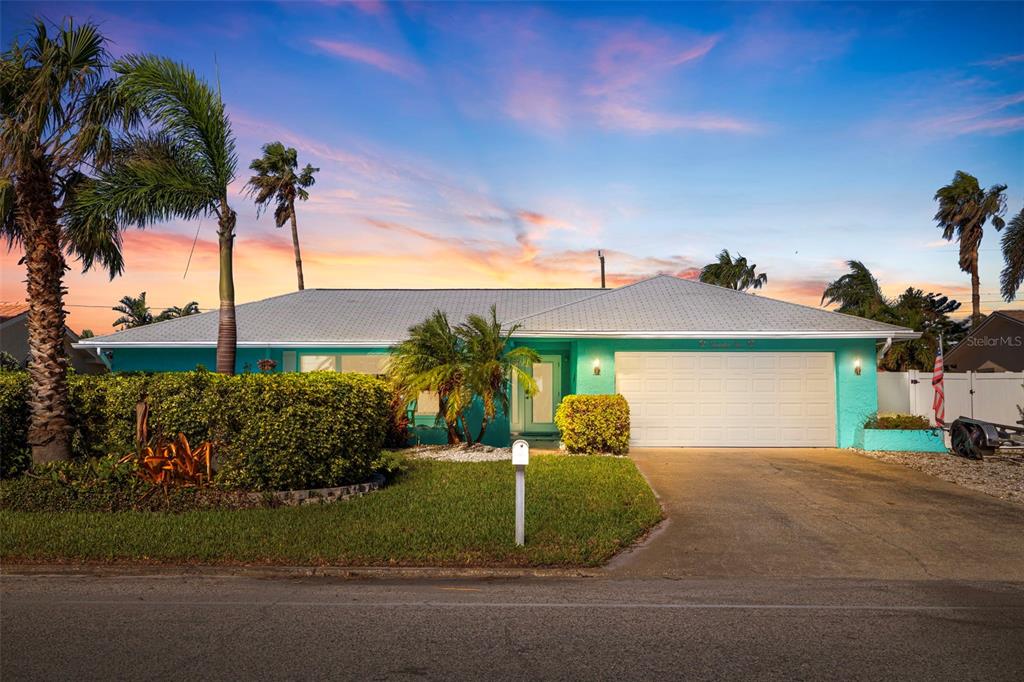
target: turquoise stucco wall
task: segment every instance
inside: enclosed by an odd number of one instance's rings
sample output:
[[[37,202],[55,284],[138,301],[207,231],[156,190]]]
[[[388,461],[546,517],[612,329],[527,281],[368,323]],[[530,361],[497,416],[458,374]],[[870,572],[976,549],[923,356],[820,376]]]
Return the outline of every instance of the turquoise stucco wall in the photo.
[[[614,353],[618,351],[720,351],[831,352],[835,355],[837,447],[856,447],[863,443],[863,422],[877,411],[877,394],[874,339],[804,340],[708,340],[702,345],[699,340],[617,339],[596,339],[578,338],[561,340],[541,339],[516,339],[517,345],[529,345],[543,354],[559,353],[563,356],[563,394],[578,393],[594,394],[613,393],[615,389]],[[113,371],[182,371],[194,369],[198,363],[212,370],[215,366],[215,349],[169,349],[117,349],[111,362]],[[283,367],[283,348],[238,348],[237,371],[256,371],[256,361],[265,358],[276,360],[279,372]],[[495,446],[507,445],[510,440],[510,420],[504,415],[500,415],[489,427],[485,442]],[[416,421],[418,441],[426,443],[444,442],[444,430],[432,428],[432,419],[419,417]],[[303,354],[354,354],[387,353],[388,348],[358,349],[335,349],[310,347],[295,349],[297,358]],[[475,405],[470,414],[471,429],[479,429],[481,409]],[[594,359],[600,360],[601,374],[593,375]],[[861,360],[862,372],[859,376],[854,373],[854,361]]]
[[[864,429],[862,441],[856,447],[871,451],[933,452],[947,452],[942,431],[938,429],[900,430]]]
[[[615,393],[614,352],[645,351],[757,352],[762,351],[787,352],[833,352],[835,359],[837,427],[837,447],[853,447],[860,441],[865,419],[877,411],[877,391],[875,361],[875,341],[871,339],[845,339],[825,340],[807,339],[779,340],[717,339],[704,342],[694,339],[598,339],[578,338],[570,341],[574,366],[571,375],[570,392],[589,394]],[[600,360],[601,374],[596,376],[593,372],[594,359]],[[860,358],[862,372],[858,376],[854,370],[854,361]],[[529,339],[521,339],[518,343],[533,345]]]

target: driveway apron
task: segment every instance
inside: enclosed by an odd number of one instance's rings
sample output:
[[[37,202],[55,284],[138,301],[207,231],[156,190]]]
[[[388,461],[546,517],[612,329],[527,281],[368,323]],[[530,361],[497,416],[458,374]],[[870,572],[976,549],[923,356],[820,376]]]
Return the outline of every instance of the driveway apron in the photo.
[[[643,449],[632,450],[631,455],[662,501],[668,520],[643,545],[616,558],[606,569],[611,575],[680,577],[695,576],[746,577],[850,577],[892,579],[1024,580],[1024,506],[994,498],[898,465],[879,462],[851,451],[830,449]]]

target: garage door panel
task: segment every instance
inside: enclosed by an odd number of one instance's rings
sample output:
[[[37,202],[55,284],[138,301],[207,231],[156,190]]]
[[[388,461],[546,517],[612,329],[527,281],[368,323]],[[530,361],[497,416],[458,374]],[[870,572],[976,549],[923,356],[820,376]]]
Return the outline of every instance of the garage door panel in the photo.
[[[638,352],[616,354],[616,389],[625,396],[631,407],[632,444],[659,446],[687,445],[696,446],[835,446],[835,424],[834,361],[831,353]]]

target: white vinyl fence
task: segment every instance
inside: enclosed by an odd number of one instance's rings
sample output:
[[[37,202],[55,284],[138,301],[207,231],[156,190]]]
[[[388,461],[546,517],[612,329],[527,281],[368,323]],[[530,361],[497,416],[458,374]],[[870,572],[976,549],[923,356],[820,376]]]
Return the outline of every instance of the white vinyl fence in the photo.
[[[1017,406],[1024,406],[1024,372],[967,373],[946,373],[944,377],[945,405],[945,419],[948,424],[960,416],[975,418],[997,423],[1013,425],[1021,418]],[[925,416],[934,426],[934,414],[932,408],[934,393],[931,383],[932,373],[913,370],[907,372],[878,372],[878,413],[901,413]]]

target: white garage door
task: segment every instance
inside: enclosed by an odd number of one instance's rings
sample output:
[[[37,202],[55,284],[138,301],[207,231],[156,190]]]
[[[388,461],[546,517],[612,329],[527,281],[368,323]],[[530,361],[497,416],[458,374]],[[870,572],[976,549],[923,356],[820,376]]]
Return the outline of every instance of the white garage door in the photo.
[[[631,444],[637,446],[813,446],[834,447],[836,422],[834,362],[832,353],[706,352],[626,352],[615,354],[616,389],[629,401],[631,420]]]

